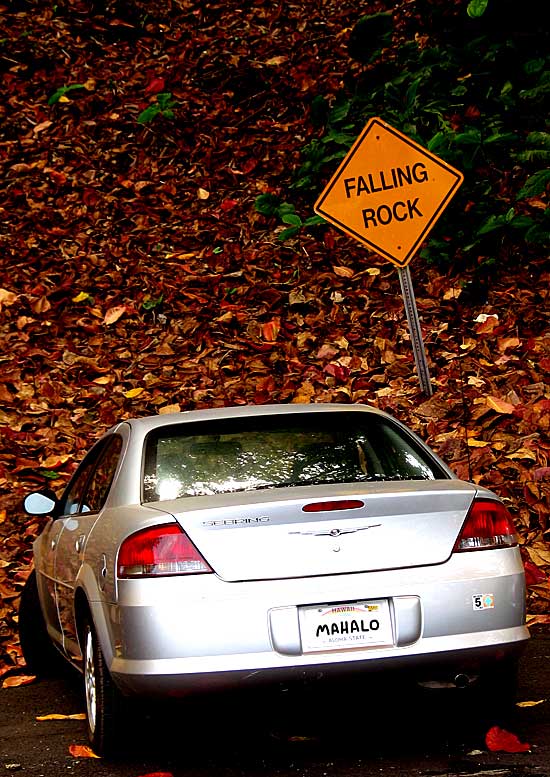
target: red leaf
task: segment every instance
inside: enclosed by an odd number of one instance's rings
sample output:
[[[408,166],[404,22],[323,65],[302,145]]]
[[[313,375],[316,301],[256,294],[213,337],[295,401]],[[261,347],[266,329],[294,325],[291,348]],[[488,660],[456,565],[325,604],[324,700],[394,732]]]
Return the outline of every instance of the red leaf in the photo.
[[[17,675],[15,676],[7,677],[3,682],[2,688],[17,687],[32,684],[36,680],[36,676],[30,675]]]
[[[324,372],[334,377],[337,381],[344,382],[348,379],[349,371],[346,367],[333,363],[328,363],[324,368]]]
[[[232,199],[226,199],[221,202],[220,208],[223,212],[227,212],[234,208],[238,203],[236,200]]]
[[[161,77],[155,77],[155,76],[151,78],[144,91],[144,94],[147,96],[157,94],[164,91],[165,87],[165,79]]]
[[[276,339],[280,330],[280,319],[276,317],[269,322],[262,324],[262,333],[263,339],[269,342],[274,342]]]
[[[524,565],[526,580],[526,585],[529,586],[538,584],[542,583],[546,581],[546,575],[543,570],[536,566],[532,561],[528,560],[524,561]]]
[[[173,777],[173,774],[170,772],[154,772],[152,773],[148,773],[144,775],[140,775],[140,777]]]
[[[494,726],[487,732],[485,741],[488,749],[492,752],[500,752],[515,753],[528,752],[532,747],[528,744],[520,742],[516,735],[497,726]]]
[[[100,758],[93,751],[89,746],[81,745],[69,745],[69,751],[72,756],[76,758]]]

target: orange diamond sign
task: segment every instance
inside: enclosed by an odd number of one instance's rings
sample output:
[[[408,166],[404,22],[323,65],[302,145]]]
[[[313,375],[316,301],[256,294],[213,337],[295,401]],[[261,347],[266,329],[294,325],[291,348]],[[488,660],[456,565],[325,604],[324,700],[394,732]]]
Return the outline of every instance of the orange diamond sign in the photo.
[[[407,265],[463,181],[461,173],[405,135],[378,118],[371,118],[317,201],[314,208],[315,212],[329,222],[355,238],[399,267]]]

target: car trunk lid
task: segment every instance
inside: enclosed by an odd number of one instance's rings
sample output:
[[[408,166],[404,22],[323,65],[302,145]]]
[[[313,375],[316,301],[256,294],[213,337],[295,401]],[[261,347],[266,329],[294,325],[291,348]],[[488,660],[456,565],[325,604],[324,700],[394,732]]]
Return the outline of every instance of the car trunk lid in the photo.
[[[162,503],[162,507],[172,514],[217,574],[226,581],[265,580],[405,568],[443,563],[450,555],[476,491],[475,487],[462,482],[450,481],[416,481],[328,486],[308,486],[286,489],[284,495],[276,490],[248,492],[212,497],[193,497]]]

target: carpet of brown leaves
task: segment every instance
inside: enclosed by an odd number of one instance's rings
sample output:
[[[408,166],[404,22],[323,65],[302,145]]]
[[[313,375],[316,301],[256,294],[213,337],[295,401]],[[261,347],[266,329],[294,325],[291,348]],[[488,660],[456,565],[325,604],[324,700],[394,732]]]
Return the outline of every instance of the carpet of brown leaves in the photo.
[[[4,99],[0,109],[0,455],[0,667],[18,662],[15,605],[29,567],[31,543],[41,524],[22,514],[21,500],[26,491],[47,483],[59,491],[84,451],[113,421],[129,416],[218,405],[275,402],[367,402],[386,409],[411,425],[460,475],[492,489],[509,502],[518,525],[530,576],[530,612],[541,615],[549,611],[550,521],[550,335],[547,316],[550,282],[547,257],[516,258],[492,269],[484,284],[459,266],[443,272],[414,259],[411,267],[435,392],[429,400],[419,390],[395,268],[331,229],[318,239],[306,236],[283,246],[276,238],[277,226],[255,212],[254,199],[265,191],[284,195],[301,148],[313,132],[307,108],[314,95],[335,93],[352,67],[346,51],[347,35],[358,14],[355,2],[326,3],[318,12],[308,3],[170,1],[146,15],[142,3],[63,2],[0,2],[1,61]],[[147,126],[137,123],[138,115],[165,90],[176,103],[174,120],[158,117]],[[75,86],[51,106],[47,100],[62,86]]]

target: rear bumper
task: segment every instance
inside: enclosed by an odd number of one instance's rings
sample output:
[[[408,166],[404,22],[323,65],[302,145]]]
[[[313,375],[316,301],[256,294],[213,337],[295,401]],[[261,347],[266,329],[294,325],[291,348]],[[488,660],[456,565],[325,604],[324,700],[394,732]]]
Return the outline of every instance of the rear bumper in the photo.
[[[453,555],[446,564],[431,567],[289,580],[225,583],[214,575],[198,575],[193,578],[167,578],[121,581],[118,604],[109,606],[110,642],[103,651],[115,681],[126,692],[153,695],[180,695],[200,690],[250,685],[259,682],[283,682],[310,676],[403,669],[424,677],[432,671],[475,672],[478,666],[520,654],[530,634],[525,625],[525,580],[518,548]],[[388,599],[392,615],[393,645],[311,653],[302,652],[298,607],[314,604],[352,602],[362,599]],[[475,601],[480,595],[490,597],[492,606],[476,610]]]
[[[494,667],[497,663],[521,656],[530,635],[525,626],[500,631],[450,637],[436,637],[422,641],[422,647],[394,648],[373,651],[365,658],[365,652],[344,656],[336,663],[333,655],[295,657],[291,663],[282,662],[276,654],[270,653],[251,662],[249,655],[244,662],[242,656],[226,657],[215,669],[210,658],[147,660],[132,660],[114,659],[112,673],[117,684],[125,693],[164,697],[176,697],[201,692],[298,681],[310,678],[318,679],[375,672],[405,672],[413,678],[420,680],[438,678],[451,680],[456,674],[476,675],[486,666]]]

